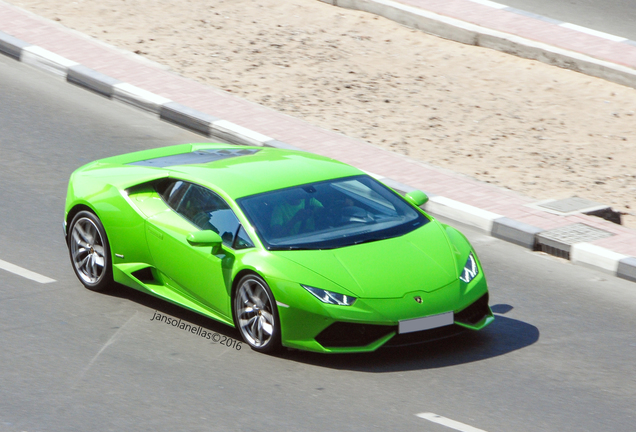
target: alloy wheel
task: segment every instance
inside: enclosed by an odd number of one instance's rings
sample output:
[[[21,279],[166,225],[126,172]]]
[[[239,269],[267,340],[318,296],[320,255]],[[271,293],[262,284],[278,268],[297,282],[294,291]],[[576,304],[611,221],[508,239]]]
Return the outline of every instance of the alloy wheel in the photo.
[[[104,246],[104,241],[95,222],[87,217],[82,217],[75,222],[72,228],[70,242],[71,256],[76,272],[83,282],[90,285],[95,285],[99,283],[104,276],[106,260]]]
[[[265,284],[261,279],[253,276],[249,276],[242,279],[237,291],[235,301],[236,321],[242,336],[249,345],[258,350],[264,350],[272,341],[276,335],[276,318],[274,314],[274,301]]]

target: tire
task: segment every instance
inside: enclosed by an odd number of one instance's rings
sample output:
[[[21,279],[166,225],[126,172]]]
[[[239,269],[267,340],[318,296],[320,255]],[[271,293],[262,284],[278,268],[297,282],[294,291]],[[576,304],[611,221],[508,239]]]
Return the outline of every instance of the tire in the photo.
[[[80,282],[87,288],[94,291],[103,291],[113,285],[112,260],[108,240],[103,225],[100,220],[94,213],[87,211],[80,211],[73,219],[69,227],[68,242],[69,255],[73,269]]]
[[[245,342],[254,350],[263,353],[270,353],[278,352],[282,348],[280,322],[274,297],[266,282],[260,277],[254,274],[249,274],[242,277],[238,282],[233,302],[233,313],[236,326]]]

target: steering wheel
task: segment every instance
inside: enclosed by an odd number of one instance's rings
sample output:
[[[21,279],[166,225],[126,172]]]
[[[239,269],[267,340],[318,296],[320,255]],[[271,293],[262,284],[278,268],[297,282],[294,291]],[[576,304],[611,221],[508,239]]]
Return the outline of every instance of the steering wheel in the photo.
[[[341,213],[343,221],[348,222],[367,223],[371,223],[376,221],[372,214],[362,208],[354,206],[350,206],[342,209]]]

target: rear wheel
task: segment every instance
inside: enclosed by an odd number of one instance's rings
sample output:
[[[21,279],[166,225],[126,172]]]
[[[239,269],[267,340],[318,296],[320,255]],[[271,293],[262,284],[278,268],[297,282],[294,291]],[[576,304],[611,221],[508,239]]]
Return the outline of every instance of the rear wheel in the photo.
[[[275,301],[273,295],[266,282],[260,277],[252,273],[241,278],[238,284],[233,303],[233,309],[236,325],[245,341],[254,350],[265,353],[277,352],[281,347],[281,337],[280,324]]]
[[[108,288],[113,282],[112,269],[112,262],[108,240],[103,226],[99,218],[90,211],[80,211],[73,219],[69,227],[68,243],[70,258],[76,275],[86,288],[96,291],[102,291]]]

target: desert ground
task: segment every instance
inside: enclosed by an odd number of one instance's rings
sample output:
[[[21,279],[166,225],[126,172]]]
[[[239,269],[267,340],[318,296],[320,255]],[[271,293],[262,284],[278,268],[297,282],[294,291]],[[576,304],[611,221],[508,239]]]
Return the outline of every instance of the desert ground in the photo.
[[[315,124],[354,137],[432,165],[443,167],[539,199],[579,196],[606,204],[623,213],[624,224],[636,229],[636,90],[570,71],[486,49],[444,40],[367,13],[342,9],[314,0],[99,0],[9,0],[13,4],[118,47],[129,50],[169,67],[172,71]]]

